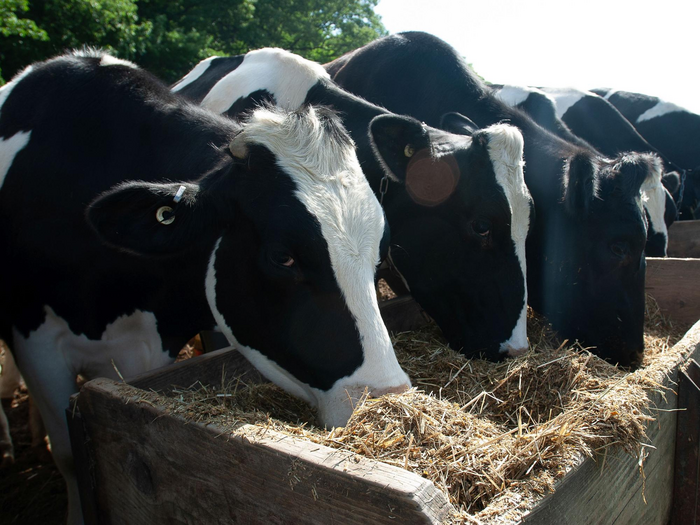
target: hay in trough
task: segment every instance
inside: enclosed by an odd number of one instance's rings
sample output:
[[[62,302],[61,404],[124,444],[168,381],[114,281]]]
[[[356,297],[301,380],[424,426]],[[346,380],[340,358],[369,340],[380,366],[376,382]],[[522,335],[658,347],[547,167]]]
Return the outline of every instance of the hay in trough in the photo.
[[[499,363],[467,358],[447,348],[435,326],[394,336],[394,344],[400,363],[413,380],[413,390],[376,399],[362,398],[346,427],[328,430],[315,426],[313,409],[271,384],[247,385],[237,379],[215,388],[200,385],[173,391],[169,400],[149,392],[172,412],[194,421],[214,424],[227,432],[237,433],[245,423],[295,436],[401,467],[427,478],[446,493],[457,511],[454,522],[489,523],[518,518],[543,495],[553,490],[554,483],[581,460],[618,447],[635,456],[643,454],[646,424],[654,418],[650,415],[650,393],[662,390],[663,377],[681,357],[670,349],[684,331],[662,319],[654,302],[649,300],[647,311],[646,355],[643,368],[631,374],[607,363],[577,344],[559,341],[546,323],[534,314],[529,316],[530,351],[526,355]]]

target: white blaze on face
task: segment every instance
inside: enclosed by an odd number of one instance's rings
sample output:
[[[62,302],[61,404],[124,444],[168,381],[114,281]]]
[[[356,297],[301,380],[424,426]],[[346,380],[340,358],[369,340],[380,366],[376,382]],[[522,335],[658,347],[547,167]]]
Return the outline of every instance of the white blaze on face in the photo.
[[[200,105],[218,113],[223,113],[229,109],[235,101],[260,90],[265,90],[274,97],[276,105],[287,110],[295,110],[303,103],[309,90],[322,78],[330,78],[324,68],[320,65],[283,50],[274,48],[266,48],[247,53],[239,66],[217,82],[202,101]]]
[[[293,394],[306,400],[318,407],[320,419],[328,426],[345,425],[354,405],[366,388],[376,395],[395,388],[400,390],[410,387],[410,381],[397,362],[389,336],[379,311],[374,284],[374,273],[379,260],[379,246],[384,230],[384,215],[362,172],[351,142],[344,143],[325,130],[314,109],[310,108],[308,117],[290,118],[278,111],[257,110],[239,137],[246,142],[264,145],[275,155],[280,168],[292,178],[296,186],[296,196],[318,221],[327,246],[334,274],[348,309],[355,319],[364,358],[361,366],[348,376],[339,379],[328,392],[319,390],[299,381],[254,349],[238,346],[243,354],[267,377]],[[237,341],[223,315],[216,311],[216,278],[214,269],[215,251],[207,275],[207,296],[219,326],[233,344]]]
[[[182,89],[188,85],[192,83],[202,76],[210,66],[212,61],[217,58],[220,58],[217,56],[213,56],[199,62],[188,74],[179,81],[172,87],[172,91],[176,92]]]
[[[530,207],[531,197],[524,180],[523,165],[523,138],[519,130],[513,126],[502,124],[498,124],[485,129],[488,134],[488,151],[496,176],[496,180],[503,190],[508,201],[511,213],[511,236],[516,255],[520,264],[522,272],[523,286],[525,291],[521,311],[517,322],[509,339],[501,344],[500,351],[512,355],[517,355],[527,350],[528,344],[526,327],[527,315],[527,288],[525,244],[530,222]]]
[[[666,208],[666,192],[661,181],[662,177],[663,167],[660,159],[655,156],[649,156],[651,167],[650,172],[641,188],[643,206],[648,213],[651,231],[664,235],[664,251],[666,251],[668,243],[668,229],[664,219]]]

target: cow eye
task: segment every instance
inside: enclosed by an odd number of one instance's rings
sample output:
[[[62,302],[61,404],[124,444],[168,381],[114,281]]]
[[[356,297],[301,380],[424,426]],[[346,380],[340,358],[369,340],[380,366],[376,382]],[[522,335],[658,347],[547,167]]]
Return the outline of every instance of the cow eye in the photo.
[[[625,242],[615,242],[610,245],[610,249],[613,254],[617,257],[621,259],[625,258],[629,254],[630,250],[629,243]]]
[[[283,252],[275,252],[270,256],[273,263],[279,266],[283,266],[289,268],[293,266],[295,262],[294,258],[290,254]]]
[[[473,221],[472,221],[471,225],[472,229],[476,234],[480,236],[485,237],[490,233],[491,227],[491,222],[487,220],[478,219]]]

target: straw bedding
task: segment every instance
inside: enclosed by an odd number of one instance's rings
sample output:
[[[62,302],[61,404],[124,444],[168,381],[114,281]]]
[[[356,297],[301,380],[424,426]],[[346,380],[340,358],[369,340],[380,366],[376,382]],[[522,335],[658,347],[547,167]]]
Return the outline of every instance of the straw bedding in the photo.
[[[530,351],[524,356],[499,363],[465,358],[446,347],[436,327],[395,335],[394,344],[401,365],[412,378],[414,388],[406,393],[362,400],[346,427],[327,430],[314,426],[314,413],[308,406],[272,385],[245,385],[235,380],[219,389],[207,388],[175,389],[168,400],[158,396],[157,401],[187,419],[214,424],[234,434],[243,423],[250,423],[307,439],[334,448],[342,449],[407,469],[430,480],[447,495],[457,511],[454,522],[493,523],[519,517],[562,476],[584,456],[592,456],[617,446],[636,456],[642,453],[645,440],[645,423],[652,419],[649,409],[651,394],[663,391],[663,377],[680,356],[670,349],[687,327],[674,327],[661,317],[655,304],[649,299],[647,307],[646,355],[643,368],[631,374],[616,368],[577,345],[559,341],[542,319],[529,315]]]

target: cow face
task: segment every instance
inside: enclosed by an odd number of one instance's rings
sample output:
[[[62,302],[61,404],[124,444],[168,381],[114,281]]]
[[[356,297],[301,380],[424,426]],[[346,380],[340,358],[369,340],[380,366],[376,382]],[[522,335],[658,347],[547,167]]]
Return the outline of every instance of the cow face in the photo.
[[[515,355],[527,349],[526,326],[525,241],[529,226],[531,200],[523,179],[522,164],[522,135],[513,127],[500,124],[474,133],[472,125],[463,123],[462,136],[422,126],[416,120],[386,114],[376,118],[369,124],[373,145],[385,168],[403,188],[390,184],[384,199],[385,210],[392,227],[390,256],[392,261],[407,283],[414,298],[434,318],[453,348],[471,354],[497,359],[507,354]]]
[[[599,165],[587,155],[574,156],[565,168],[563,213],[549,213],[544,218],[546,236],[538,241],[540,245],[533,248],[542,254],[537,269],[543,272],[539,280],[543,286],[530,289],[534,307],[545,314],[562,338],[585,341],[592,351],[614,363],[635,368],[640,364],[643,354],[644,280],[646,264],[644,252],[647,230],[640,188],[653,171],[646,155],[629,154]]]
[[[264,375],[285,389],[318,407],[320,420],[327,425],[343,425],[366,388],[374,395],[409,388],[410,382],[398,364],[378,309],[373,281],[385,225],[382,210],[362,174],[350,140],[334,114],[326,110],[309,108],[288,114],[281,111],[257,110],[230,144],[231,160],[196,184],[124,184],[92,204],[88,217],[101,235],[111,243],[139,253],[166,255],[207,247],[211,254],[200,279],[214,317],[224,334]],[[163,264],[177,264],[173,257],[165,258]]]

